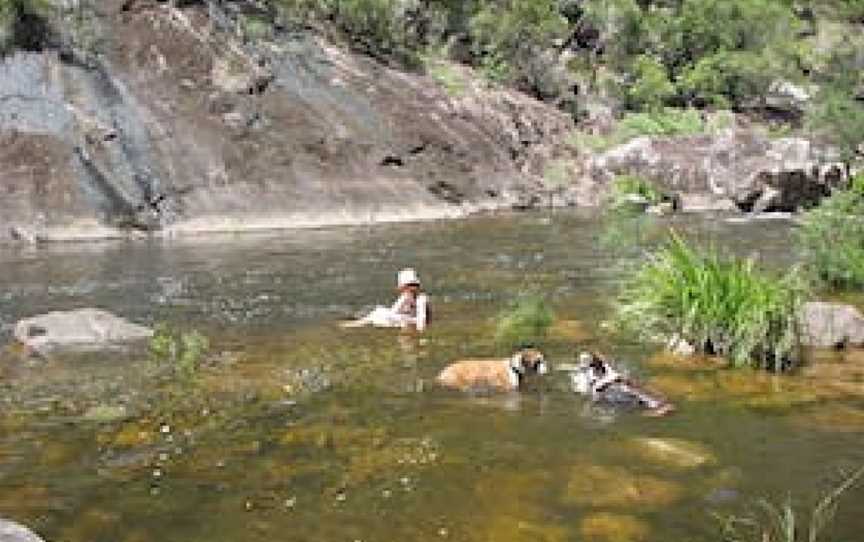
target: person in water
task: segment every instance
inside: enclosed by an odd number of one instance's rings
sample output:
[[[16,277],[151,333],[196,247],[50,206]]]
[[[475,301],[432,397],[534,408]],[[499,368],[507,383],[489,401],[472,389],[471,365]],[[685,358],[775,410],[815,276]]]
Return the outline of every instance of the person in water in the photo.
[[[423,292],[419,278],[414,268],[406,268],[399,271],[397,275],[397,288],[400,295],[391,307],[379,306],[362,318],[342,323],[342,327],[360,327],[364,326],[409,328],[413,327],[420,332],[424,331],[428,323],[428,296]]]

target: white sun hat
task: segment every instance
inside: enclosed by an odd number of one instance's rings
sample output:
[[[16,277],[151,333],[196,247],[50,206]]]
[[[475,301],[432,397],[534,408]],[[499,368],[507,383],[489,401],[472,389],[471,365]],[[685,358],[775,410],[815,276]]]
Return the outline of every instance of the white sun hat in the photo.
[[[398,272],[397,279],[397,286],[400,288],[405,286],[414,284],[419,285],[420,281],[418,276],[416,272],[413,268],[404,268]]]

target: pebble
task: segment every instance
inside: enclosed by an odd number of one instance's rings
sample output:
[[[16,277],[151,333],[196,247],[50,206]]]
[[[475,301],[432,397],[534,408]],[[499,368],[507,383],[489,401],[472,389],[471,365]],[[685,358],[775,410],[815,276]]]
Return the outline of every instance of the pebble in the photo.
[[[162,471],[159,469],[154,469],[152,473],[152,476],[155,478],[161,478],[162,474]]]
[[[286,499],[284,503],[285,507],[289,509],[293,509],[295,506],[297,501],[296,497],[292,497],[287,499]]]
[[[162,424],[160,427],[160,432],[164,434],[168,434],[172,431],[170,425],[166,424]]]
[[[445,528],[440,528],[438,532],[439,536],[443,537],[447,537],[449,533],[447,529]]]

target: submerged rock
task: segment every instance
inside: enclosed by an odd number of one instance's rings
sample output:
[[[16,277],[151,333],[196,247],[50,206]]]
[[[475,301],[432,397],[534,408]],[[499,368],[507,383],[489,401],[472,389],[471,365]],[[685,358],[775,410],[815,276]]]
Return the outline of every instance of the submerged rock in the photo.
[[[802,309],[801,319],[803,330],[803,340],[806,345],[821,348],[836,348],[850,346],[864,346],[864,315],[854,307],[850,305],[819,301],[821,302],[807,302]]]
[[[83,415],[83,419],[86,421],[98,423],[107,423],[126,419],[129,415],[129,413],[125,406],[99,405],[89,408]]]
[[[582,539],[588,542],[637,542],[649,540],[650,527],[643,521],[633,516],[602,512],[589,515],[583,519],[580,525],[580,532]]]
[[[153,335],[152,329],[128,321],[104,310],[92,308],[85,308],[68,311],[58,311],[20,320],[15,326],[14,335],[17,340],[34,351],[42,354],[59,349],[97,349],[147,339]]]
[[[0,542],[44,542],[43,539],[27,528],[17,523],[8,520],[0,519]]]
[[[634,506],[650,508],[667,506],[679,500],[684,492],[682,487],[675,483],[651,476],[636,474],[624,468],[619,467],[584,464],[572,468],[565,495],[566,503],[584,506],[617,507],[629,507]]]
[[[632,441],[636,451],[643,458],[650,461],[661,463],[667,466],[685,469],[695,468],[716,463],[716,457],[708,448],[701,444],[681,439],[669,438],[638,437]]]

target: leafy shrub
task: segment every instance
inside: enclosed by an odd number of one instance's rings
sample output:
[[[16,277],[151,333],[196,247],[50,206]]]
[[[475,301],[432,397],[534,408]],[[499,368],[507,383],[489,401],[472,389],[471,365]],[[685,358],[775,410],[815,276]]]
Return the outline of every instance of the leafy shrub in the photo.
[[[669,79],[665,68],[661,62],[649,55],[639,55],[633,64],[634,80],[631,85],[627,88],[626,95],[628,106],[632,108],[652,111],[660,109],[664,103],[675,94],[675,87]]]
[[[555,318],[554,314],[542,297],[535,295],[523,295],[497,316],[495,339],[497,343],[503,346],[513,347],[525,343],[535,343],[543,340]]]
[[[194,375],[198,369],[206,353],[209,349],[209,342],[208,338],[196,330],[186,332],[175,329],[164,323],[160,323],[156,327],[155,332],[150,342],[150,352],[153,359],[158,363],[170,364],[177,376],[188,378]]]
[[[667,108],[662,110],[640,113],[630,113],[621,120],[619,128],[625,138],[629,139],[639,136],[674,136],[691,135],[701,133],[705,130],[705,124],[699,111],[692,109],[677,109]]]
[[[859,175],[852,183],[850,189],[836,192],[817,207],[809,211],[803,216],[802,223],[797,235],[798,244],[808,268],[819,281],[830,287],[840,289],[857,289],[864,288],[864,175]]]
[[[641,177],[634,175],[620,175],[614,179],[612,185],[613,207],[619,207],[627,203],[628,199],[634,196],[643,199],[650,204],[655,204],[660,202],[663,198],[663,193],[651,182]]]
[[[626,280],[616,313],[617,327],[644,339],[680,337],[702,352],[726,357],[732,365],[739,367],[748,365],[779,369],[792,359],[798,340],[797,314],[805,296],[805,287],[795,271],[784,277],[776,277],[758,270],[752,261],[722,256],[714,250],[700,251],[691,247],[674,233],[668,243],[650,256],[648,262]]]
[[[15,49],[34,50],[41,50],[55,41],[56,30],[52,25],[51,21],[56,11],[50,0],[0,0],[0,55],[8,53]]]

